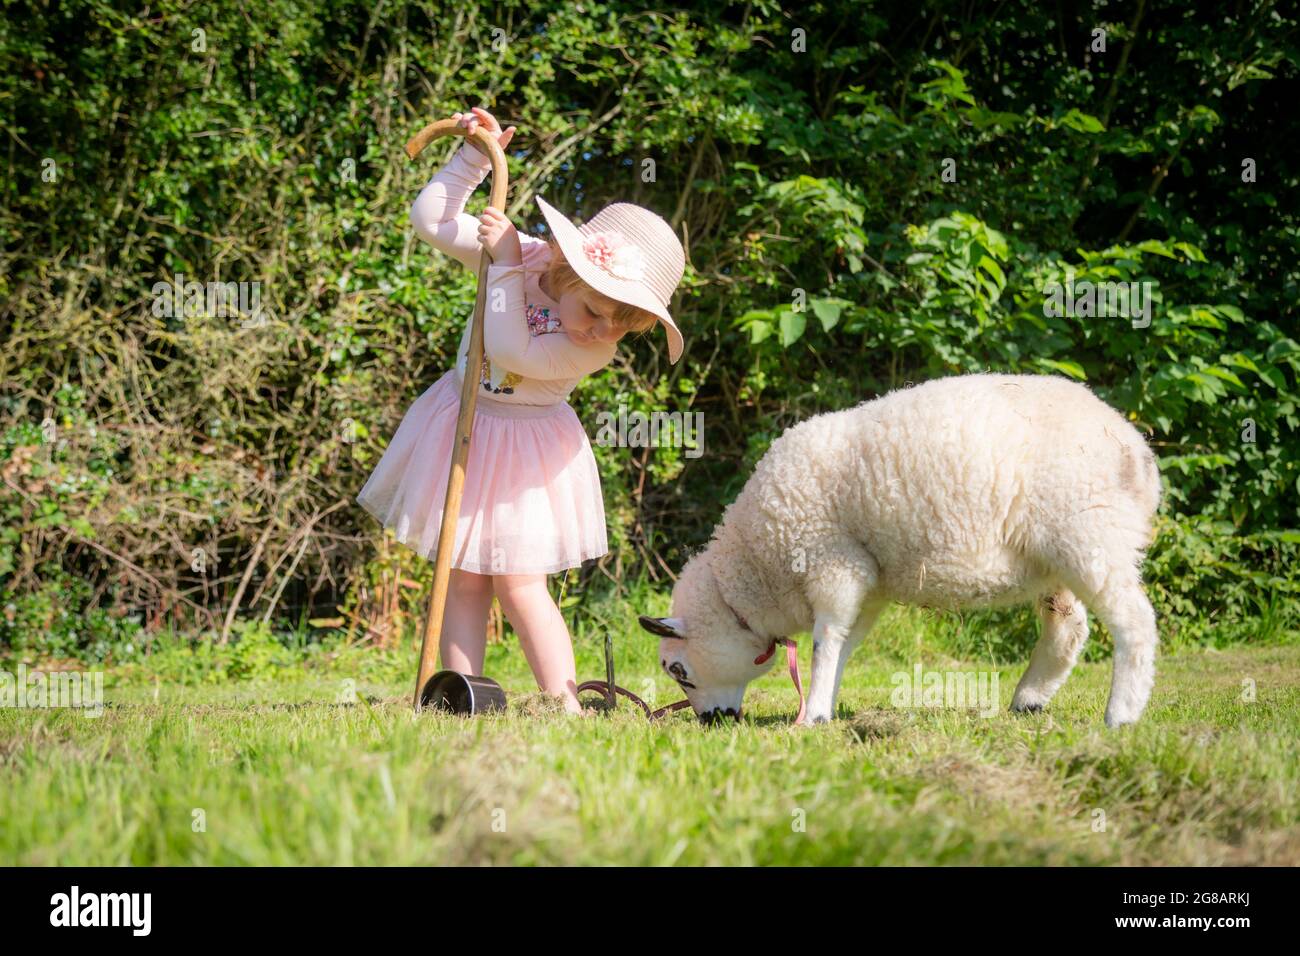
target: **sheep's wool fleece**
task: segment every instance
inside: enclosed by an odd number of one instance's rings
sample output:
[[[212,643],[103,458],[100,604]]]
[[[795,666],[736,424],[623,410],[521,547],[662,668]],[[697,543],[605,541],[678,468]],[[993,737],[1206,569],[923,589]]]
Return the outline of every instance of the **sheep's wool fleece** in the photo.
[[[812,625],[814,588],[835,588],[834,575],[859,571],[873,583],[872,597],[945,608],[1027,601],[1066,581],[1089,591],[1101,589],[1116,562],[1131,568],[1149,543],[1151,520],[1161,493],[1155,459],[1138,430],[1083,385],[1057,376],[978,374],[940,379],[904,388],[846,410],[820,414],[790,428],[770,446],[702,554],[734,606],[746,606],[794,632]]]

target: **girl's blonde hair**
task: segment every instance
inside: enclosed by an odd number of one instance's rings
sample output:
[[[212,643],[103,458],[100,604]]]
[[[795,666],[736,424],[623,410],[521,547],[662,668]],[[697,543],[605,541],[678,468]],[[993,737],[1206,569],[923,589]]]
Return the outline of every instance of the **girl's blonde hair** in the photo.
[[[549,238],[551,255],[548,267],[548,284],[555,299],[567,292],[584,292],[608,307],[612,325],[629,332],[644,333],[650,331],[658,324],[658,317],[644,309],[613,299],[594,289],[580,278],[572,268],[554,238]]]

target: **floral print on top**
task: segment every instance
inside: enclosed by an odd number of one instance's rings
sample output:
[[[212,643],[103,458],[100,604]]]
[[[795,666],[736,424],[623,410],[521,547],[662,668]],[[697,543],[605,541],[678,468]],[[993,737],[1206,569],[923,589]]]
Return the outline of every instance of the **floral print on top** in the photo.
[[[530,335],[534,336],[563,331],[558,315],[553,316],[550,309],[533,304],[526,304],[525,313]],[[496,394],[512,394],[517,383],[522,380],[522,376],[507,370],[499,370],[505,374],[499,376],[499,380],[494,383],[494,368],[485,354],[480,369],[480,381],[484,389]]]
[[[528,303],[525,309],[526,318],[532,335],[536,335],[554,332],[562,331],[558,315],[552,317],[549,309]]]

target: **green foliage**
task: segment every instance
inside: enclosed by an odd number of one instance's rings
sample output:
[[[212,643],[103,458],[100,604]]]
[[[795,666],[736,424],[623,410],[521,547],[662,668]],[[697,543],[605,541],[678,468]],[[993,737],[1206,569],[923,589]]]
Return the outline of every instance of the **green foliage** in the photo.
[[[127,662],[136,659],[144,652],[149,637],[142,632],[140,615],[114,613],[111,609],[90,605],[91,584],[64,572],[42,581],[39,587],[23,593],[7,595],[0,609],[0,647],[7,651],[4,656],[30,660],[76,659],[95,664]]]
[[[582,383],[571,401],[593,436],[600,411],[704,411],[705,454],[597,446],[612,555],[569,583],[575,626],[594,626],[602,593],[661,587],[708,533],[770,442],[794,421],[930,377],[984,369],[1059,374],[1085,382],[1148,434],[1165,478],[1161,536],[1146,568],[1169,631],[1205,641],[1284,635],[1298,627],[1291,572],[1300,495],[1297,175],[1293,150],[1298,16],[1259,0],[1223,12],[1152,0],[1139,16],[1018,1],[985,9],[836,0],[788,10],[775,3],[725,4],[690,12],[620,3],[385,4],[162,0],[137,13],[106,0],[50,4],[18,0],[0,42],[0,121],[10,147],[0,209],[0,602],[4,642],[40,653],[106,655],[165,610],[182,629],[218,634],[234,601],[238,618],[332,604],[364,616],[381,573],[427,580],[419,558],[373,558],[379,530],[352,500],[407,407],[449,364],[474,295],[474,276],[413,240],[406,209],[451,145],[437,142],[413,165],[400,147],[419,126],[481,101],[519,131],[511,148],[511,217],[535,231],[537,192],[581,222],[610,201],[635,201],[661,212],[688,239],[689,267],[673,308],[689,344],[684,361],[668,366],[659,330],[626,342],[625,360]],[[157,314],[155,284],[188,279],[260,282],[264,324],[240,316]],[[1052,284],[1138,283],[1151,293],[1149,321],[1051,309]]]

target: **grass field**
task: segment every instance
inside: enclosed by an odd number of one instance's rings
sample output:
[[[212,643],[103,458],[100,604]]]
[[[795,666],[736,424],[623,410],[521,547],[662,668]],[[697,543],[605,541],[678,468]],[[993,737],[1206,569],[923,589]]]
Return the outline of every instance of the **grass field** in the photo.
[[[1110,675],[1109,659],[1084,661],[1045,714],[1015,715],[1006,710],[1024,661],[995,667],[975,654],[959,661],[929,646],[914,612],[897,609],[847,665],[837,722],[793,729],[796,695],[780,667],[750,687],[742,724],[704,728],[686,711],[651,725],[632,707],[575,718],[538,693],[514,640],[490,646],[486,672],[507,687],[508,714],[467,719],[409,710],[412,652],[346,648],[243,669],[255,679],[239,679],[179,647],[142,665],[108,670],[102,717],[55,709],[0,709],[0,864],[344,864],[1273,864],[1300,864],[1300,646],[1184,650],[1160,657],[1152,703],[1138,726],[1110,732],[1101,722]],[[969,709],[893,706],[893,675],[919,662],[927,669],[978,670],[999,675],[999,708],[991,718]],[[639,692],[652,680],[658,706],[680,697],[655,666],[653,639],[626,633],[619,637],[620,683]],[[577,639],[580,680],[604,676],[598,640]],[[806,682],[811,648],[805,636],[799,655]]]

